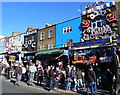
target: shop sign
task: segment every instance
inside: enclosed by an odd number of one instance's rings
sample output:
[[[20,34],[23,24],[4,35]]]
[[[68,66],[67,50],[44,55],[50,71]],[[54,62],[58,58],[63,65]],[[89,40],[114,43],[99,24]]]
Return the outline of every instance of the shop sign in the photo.
[[[9,56],[9,61],[15,61],[15,56]]]
[[[72,61],[72,64],[81,63],[95,63],[96,61],[96,56],[93,56],[89,57],[89,60],[84,60]]]
[[[100,63],[112,62],[112,58],[114,57],[111,56],[108,56],[104,57],[100,57],[99,59]]]
[[[95,63],[95,60],[81,60],[77,61],[72,61],[72,64],[81,63]]]
[[[37,33],[37,30],[34,30],[30,32],[27,32],[25,36],[31,35],[32,34]]]
[[[74,48],[75,47],[86,46],[93,45],[106,43],[110,43],[110,38],[103,38],[105,39],[100,39],[92,41],[87,41],[83,43],[73,43]]]
[[[95,10],[93,14],[90,14],[90,18],[93,19],[98,16],[100,15],[103,16],[106,14],[106,10],[97,10],[96,12]]]
[[[106,26],[94,28],[90,27],[86,30],[85,34],[83,34],[83,39],[85,40],[89,40],[102,38],[111,37],[109,35],[113,34],[112,33],[112,31],[109,25],[104,25]]]

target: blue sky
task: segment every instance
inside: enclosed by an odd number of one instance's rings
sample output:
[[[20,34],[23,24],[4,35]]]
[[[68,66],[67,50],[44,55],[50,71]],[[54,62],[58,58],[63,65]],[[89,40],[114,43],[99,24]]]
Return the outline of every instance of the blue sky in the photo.
[[[1,24],[2,24],[2,34],[0,31],[0,34],[7,36],[11,36],[13,31],[17,31],[23,33],[25,33],[29,25],[30,26],[37,28],[41,28],[45,27],[46,22],[50,22],[50,23],[54,24],[68,20],[78,16],[80,16],[81,11],[80,13],[78,10],[78,9],[85,10],[86,5],[92,4],[97,0],[93,0],[95,1],[90,3],[86,2],[12,2],[13,0],[10,2],[9,2],[6,0],[6,2],[2,2],[2,23],[1,22],[0,25],[0,30],[1,28]],[[111,1],[113,0],[109,0]],[[0,20],[1,21],[1,18]]]
[[[89,3],[85,2],[2,2],[2,35],[9,36],[11,36],[13,31],[17,31],[23,33],[25,33],[28,27],[28,26],[32,26],[36,28],[41,28],[45,27],[45,23],[48,22],[55,24],[63,21],[68,20],[75,17],[80,16],[80,12],[78,11],[77,10],[81,8],[82,5],[82,10]]]

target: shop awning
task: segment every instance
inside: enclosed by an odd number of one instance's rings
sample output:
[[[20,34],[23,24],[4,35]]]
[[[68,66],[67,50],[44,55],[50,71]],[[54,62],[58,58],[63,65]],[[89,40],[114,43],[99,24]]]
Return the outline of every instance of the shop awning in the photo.
[[[54,54],[63,53],[64,49],[59,48],[57,49],[53,49],[45,50],[41,50],[36,53],[36,56],[39,55],[52,54]]]

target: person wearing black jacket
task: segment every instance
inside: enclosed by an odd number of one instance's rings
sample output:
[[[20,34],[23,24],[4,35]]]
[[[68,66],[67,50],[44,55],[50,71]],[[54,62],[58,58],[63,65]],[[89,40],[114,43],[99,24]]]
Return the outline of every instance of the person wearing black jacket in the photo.
[[[54,70],[55,68],[56,67],[52,66],[49,72],[50,82],[49,90],[53,90],[51,89],[55,88],[56,85],[54,80],[55,74]],[[54,83],[54,88],[53,85],[53,81]]]
[[[92,66],[90,65],[85,71],[85,79],[87,86],[87,95],[89,95],[90,90],[89,92],[90,88],[91,88],[91,95],[92,95],[97,91],[96,82],[96,75],[94,71],[93,70]]]

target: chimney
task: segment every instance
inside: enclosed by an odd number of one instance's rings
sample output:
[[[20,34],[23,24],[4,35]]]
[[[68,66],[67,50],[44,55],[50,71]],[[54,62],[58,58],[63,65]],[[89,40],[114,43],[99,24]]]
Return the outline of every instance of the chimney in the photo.
[[[50,23],[46,23],[46,27],[52,26],[52,24]]]
[[[22,33],[15,31],[13,33],[12,31],[12,36],[16,36],[22,34]]]

